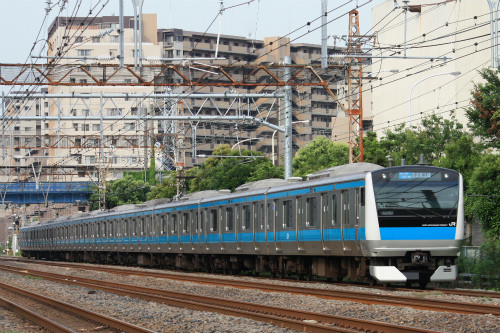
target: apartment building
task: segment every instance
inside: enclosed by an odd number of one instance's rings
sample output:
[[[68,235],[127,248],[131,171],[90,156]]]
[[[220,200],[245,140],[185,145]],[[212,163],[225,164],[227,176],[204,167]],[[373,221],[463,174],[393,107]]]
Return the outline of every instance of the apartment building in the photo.
[[[170,89],[132,85],[136,78],[127,73],[93,64],[119,64],[119,17],[105,16],[93,19],[58,17],[50,25],[48,33],[48,62],[55,61],[52,57],[59,57],[57,64],[86,65],[82,69],[66,72],[58,80],[71,85],[50,86],[45,90],[49,94],[65,95],[67,98],[39,98],[35,100],[12,100],[6,110],[27,115],[48,116],[61,116],[65,119],[26,121],[15,124],[12,129],[13,167],[24,171],[15,179],[2,175],[5,181],[31,181],[39,175],[41,181],[88,181],[95,182],[120,178],[125,171],[139,171],[148,167],[153,155],[158,168],[175,168],[175,161],[181,153],[187,167],[201,163],[204,159],[198,155],[210,155],[217,146],[224,144],[260,151],[270,156],[274,151],[276,164],[280,164],[283,156],[283,136],[272,129],[254,124],[222,121],[202,122],[195,124],[184,122],[124,120],[120,117],[128,117],[165,114],[167,107],[181,115],[190,110],[203,107],[202,115],[215,115],[222,110],[232,110],[231,99],[215,98],[207,103],[195,96],[200,93],[223,93],[228,92],[253,93],[274,92],[276,87],[261,87],[246,89],[211,86],[194,88],[178,87]],[[286,56],[290,56],[294,64],[321,63],[320,45],[290,43],[288,38],[269,37],[262,40],[253,40],[244,37],[221,35],[217,46],[218,35],[175,29],[157,29],[156,14],[143,14],[142,50],[143,64],[172,63],[174,58],[200,58],[203,63],[213,65],[252,65],[278,63]],[[293,90],[293,146],[294,152],[321,135],[340,141],[347,141],[348,121],[336,102],[320,87],[297,86]],[[134,64],[134,42],[133,17],[126,16],[124,22],[124,64]],[[270,99],[255,101],[259,111],[267,114],[267,121],[282,126],[283,116],[279,103]],[[181,100],[162,99],[155,101],[145,98],[112,98],[107,95],[128,93],[147,96],[154,92],[167,93],[190,92],[190,96]],[[344,70],[340,68],[329,72],[324,78],[331,82],[330,89],[341,98],[345,92]],[[89,84],[93,74],[108,77],[111,82],[131,83],[130,86],[97,86]],[[342,49],[330,47],[329,53],[340,53]],[[102,116],[116,117],[116,120],[102,120]],[[365,108],[365,120],[370,118],[369,109]],[[172,148],[174,138],[182,144]],[[216,55],[222,60],[213,60]],[[365,124],[370,127],[369,119]]]
[[[490,10],[487,1],[476,1],[472,0],[454,1],[410,0],[405,19],[405,2],[399,1],[387,0],[373,8],[372,22],[379,23],[380,31],[375,31],[380,49],[373,50],[373,55],[379,57],[373,59],[373,71],[380,80],[375,80],[366,85],[368,89],[372,89],[373,128],[380,137],[388,129],[393,130],[401,124],[420,126],[422,118],[434,113],[448,119],[454,109],[457,120],[466,125],[468,121],[464,110],[470,105],[471,91],[476,83],[483,82],[477,71],[491,66],[492,51],[490,31]]]

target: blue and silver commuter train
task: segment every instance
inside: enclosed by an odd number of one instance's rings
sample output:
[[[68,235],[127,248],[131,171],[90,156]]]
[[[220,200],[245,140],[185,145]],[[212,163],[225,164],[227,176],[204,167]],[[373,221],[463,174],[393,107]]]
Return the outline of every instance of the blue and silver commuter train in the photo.
[[[206,191],[190,194],[177,201],[162,199],[141,204],[121,206],[107,211],[96,211],[52,220],[23,227],[20,231],[20,244],[23,256],[48,259],[181,268],[190,270],[231,272],[248,271],[257,273],[270,272],[274,276],[294,275],[307,278],[315,276],[339,280],[346,277],[363,281],[387,283],[393,282],[418,283],[423,286],[430,281],[454,281],[458,275],[455,260],[459,254],[464,233],[463,187],[462,175],[453,170],[421,165],[384,168],[370,163],[359,163],[329,168],[308,176],[307,181],[272,179],[245,184],[232,193],[228,191]]]

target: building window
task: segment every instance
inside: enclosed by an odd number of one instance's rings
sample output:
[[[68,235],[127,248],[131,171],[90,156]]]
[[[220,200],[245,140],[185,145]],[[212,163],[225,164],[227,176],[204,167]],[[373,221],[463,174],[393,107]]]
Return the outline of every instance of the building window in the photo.
[[[82,111],[82,115],[86,117],[90,115],[89,109],[83,109]]]
[[[82,43],[83,41],[83,37],[81,36],[77,37],[76,36],[75,42],[78,43]]]
[[[100,37],[92,37],[92,43],[100,43]]]
[[[96,157],[94,156],[85,156],[85,164],[95,164],[96,162]]]
[[[84,50],[77,50],[78,54],[78,56],[85,57],[91,56],[91,50],[87,50],[88,49]]]
[[[100,131],[100,124],[93,124],[92,126],[92,130],[95,131]]]
[[[118,116],[122,115],[122,109],[120,108],[111,108],[113,109],[108,109],[108,115],[111,116]]]
[[[77,123],[73,123],[72,126],[73,124],[73,128],[75,132],[78,131],[79,124]]]
[[[75,109],[71,109],[70,114],[73,116],[77,116],[77,110]]]
[[[135,123],[131,122],[133,123],[125,123],[125,130],[135,130]]]
[[[130,114],[133,115],[138,115],[138,111],[137,107],[132,107],[131,110]]]
[[[127,164],[137,164],[137,157],[127,157]]]
[[[89,131],[90,129],[90,125],[88,124],[83,124],[82,126],[82,130],[85,131]]]
[[[119,34],[118,36],[110,36],[111,43],[118,43],[120,39],[120,38]]]

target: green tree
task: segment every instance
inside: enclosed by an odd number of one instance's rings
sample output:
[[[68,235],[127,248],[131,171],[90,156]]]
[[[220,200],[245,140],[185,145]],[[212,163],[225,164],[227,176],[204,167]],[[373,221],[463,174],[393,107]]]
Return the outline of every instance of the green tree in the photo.
[[[481,149],[479,145],[475,143],[473,137],[467,134],[463,134],[458,140],[450,142],[444,147],[444,154],[438,161],[434,161],[434,165],[455,170],[461,173],[464,178],[464,189],[467,190],[472,173],[477,165],[477,161],[481,158]]]
[[[381,145],[377,137],[376,132],[366,132],[366,135],[363,140],[363,158],[364,162],[376,164],[384,166],[388,166],[388,162],[387,157],[388,153]]]
[[[471,106],[466,111],[469,122],[469,127],[473,130],[474,134],[480,136],[491,145],[498,147],[500,136],[500,86],[499,69],[494,69],[487,68],[479,71],[480,75],[487,82],[475,85],[472,94]]]
[[[202,165],[197,168],[192,169],[186,174],[190,177],[193,177],[189,182],[188,192],[193,192],[205,190],[209,190],[230,189],[232,192],[237,187],[249,181],[254,180],[264,179],[270,176],[274,177],[280,174],[279,170],[271,164],[268,158],[263,157],[262,153],[243,149],[241,151],[237,150],[233,150],[227,145],[222,145],[213,150],[214,157],[209,157]],[[223,157],[225,156],[236,156],[234,157]]]
[[[146,183],[142,180],[136,179],[132,175],[128,175],[118,180],[114,180],[109,182],[106,187],[106,199],[105,208],[110,209],[120,205],[141,203],[147,200],[147,195],[151,189],[150,185]],[[95,189],[90,198],[91,206],[91,210],[95,210],[99,208],[99,194],[97,189]]]
[[[177,194],[176,171],[170,171],[162,173],[162,182],[151,188],[151,192],[147,193],[147,199],[150,200],[162,198],[173,198]]]
[[[326,138],[319,136],[315,140],[299,150],[292,162],[294,176],[304,177],[308,174],[313,173],[319,170],[334,166],[340,165],[348,163],[349,153],[349,148],[347,144],[343,143],[338,143],[332,142]]]
[[[468,194],[470,195],[466,206],[467,212],[480,220],[483,230],[488,237],[496,240],[500,239],[500,155],[494,154],[486,154],[481,159],[477,166],[473,171],[469,186]]]
[[[408,129],[404,124],[397,127],[394,131],[388,130],[384,138],[380,140],[380,144],[383,150],[395,160],[397,164],[403,157],[406,161],[406,164],[417,164],[420,158],[420,154],[424,154],[425,161],[428,163],[437,164],[444,156],[445,148],[448,144],[459,140],[465,133],[462,126],[452,114],[450,119],[444,119],[436,115],[432,115],[422,120],[422,124],[420,128],[416,128]]]

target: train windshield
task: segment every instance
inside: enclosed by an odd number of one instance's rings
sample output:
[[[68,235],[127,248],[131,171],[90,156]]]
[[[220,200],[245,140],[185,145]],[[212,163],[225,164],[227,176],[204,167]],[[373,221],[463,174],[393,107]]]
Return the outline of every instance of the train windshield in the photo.
[[[459,193],[459,176],[457,172],[430,167],[416,167],[411,169],[405,168],[394,168],[373,172],[373,180],[376,203],[380,227],[419,226],[453,226],[456,221]]]

